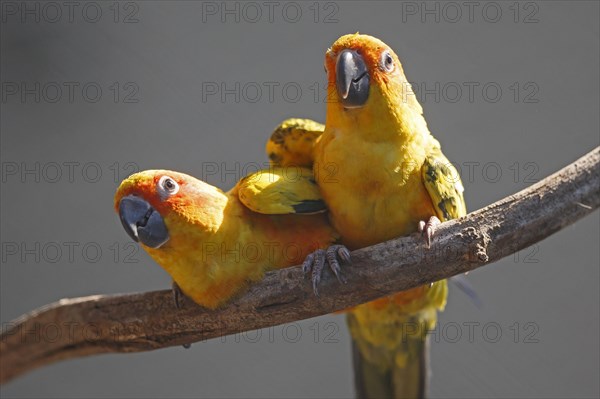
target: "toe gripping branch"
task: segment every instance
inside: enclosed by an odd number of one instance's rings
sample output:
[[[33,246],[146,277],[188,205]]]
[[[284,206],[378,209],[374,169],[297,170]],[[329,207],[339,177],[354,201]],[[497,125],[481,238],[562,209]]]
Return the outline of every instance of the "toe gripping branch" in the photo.
[[[313,290],[315,295],[319,297],[318,288],[326,263],[327,263],[329,267],[340,283],[346,284],[346,280],[342,273],[340,263],[351,263],[350,251],[343,245],[333,245],[325,249],[319,249],[308,255],[304,262],[303,261],[302,269],[305,276],[311,275]]]
[[[441,223],[440,219],[435,216],[431,216],[427,222],[423,221],[419,221],[418,229],[422,236],[426,237],[427,248],[431,248],[432,238],[437,228]]]

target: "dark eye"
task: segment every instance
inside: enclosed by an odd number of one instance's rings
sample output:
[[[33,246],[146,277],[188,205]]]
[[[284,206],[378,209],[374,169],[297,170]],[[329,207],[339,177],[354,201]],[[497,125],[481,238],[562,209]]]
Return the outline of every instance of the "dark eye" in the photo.
[[[381,56],[381,62],[380,60],[381,68],[386,71],[391,72],[394,68],[394,61],[392,56],[389,51],[384,51]]]
[[[165,198],[176,193],[179,189],[179,185],[175,180],[168,176],[162,176],[158,183],[158,189],[161,197]]]
[[[176,184],[173,180],[169,179],[166,179],[164,182],[164,188],[170,191],[174,190],[176,188]]]

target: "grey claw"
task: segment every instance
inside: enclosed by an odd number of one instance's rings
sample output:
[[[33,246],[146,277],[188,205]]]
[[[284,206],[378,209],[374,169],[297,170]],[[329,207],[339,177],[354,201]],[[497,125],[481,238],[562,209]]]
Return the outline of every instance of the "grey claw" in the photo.
[[[427,248],[430,249],[431,247],[432,236],[433,234],[432,229],[429,227],[426,228],[426,232]]]
[[[342,272],[339,259],[343,263],[351,263],[350,251],[344,245],[332,245],[325,250],[323,249],[319,249],[308,255],[302,264],[302,268],[305,278],[310,274],[314,293],[317,297],[319,296],[318,287],[321,281],[322,275],[326,262],[340,283],[346,284],[347,282]]]
[[[348,264],[352,263],[351,258],[350,252],[345,246],[341,246],[338,249],[337,253],[343,262]]]
[[[304,261],[302,265],[302,270],[305,277],[306,278],[313,268],[313,266],[315,258],[315,253],[313,252],[308,255]]]
[[[312,269],[312,278],[313,290],[316,296],[319,296],[318,290],[318,286],[321,280],[321,276],[325,265],[326,255],[325,251],[321,249],[314,252],[314,261]]]
[[[328,248],[326,252],[327,259],[328,265],[329,263],[330,268],[340,283],[346,284],[346,281],[341,272],[340,264],[337,259],[338,253],[342,252],[341,251],[343,247],[344,250],[346,248],[344,247],[333,246]]]

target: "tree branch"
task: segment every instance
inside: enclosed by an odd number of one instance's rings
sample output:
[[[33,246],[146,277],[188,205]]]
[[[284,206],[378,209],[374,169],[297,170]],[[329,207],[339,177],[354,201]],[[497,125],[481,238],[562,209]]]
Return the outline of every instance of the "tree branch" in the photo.
[[[344,286],[328,275],[323,278],[320,297],[314,297],[309,282],[304,280],[300,266],[268,273],[264,280],[252,286],[243,296],[219,310],[206,310],[186,300],[183,310],[176,310],[170,291],[163,291],[118,295],[101,295],[61,300],[33,311],[3,326],[0,344],[0,384],[37,367],[65,359],[101,353],[147,351],[300,320],[334,312],[417,286],[464,273],[512,254],[545,238],[594,211],[600,205],[600,146],[588,154],[537,184],[460,219],[442,224],[438,229],[431,250],[425,249],[421,238],[414,235],[385,242],[352,253],[353,263],[343,269],[348,282]]]

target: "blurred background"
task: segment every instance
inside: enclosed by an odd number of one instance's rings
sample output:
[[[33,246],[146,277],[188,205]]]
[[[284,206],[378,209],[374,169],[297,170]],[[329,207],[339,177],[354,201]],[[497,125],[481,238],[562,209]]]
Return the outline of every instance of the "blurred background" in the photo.
[[[3,327],[23,313],[62,298],[169,288],[170,277],[127,238],[113,209],[112,197],[119,182],[132,172],[153,167],[183,171],[224,189],[265,163],[264,143],[273,128],[284,118],[296,116],[325,121],[324,51],[341,35],[358,31],[379,37],[396,50],[424,108],[429,127],[442,144],[445,154],[460,168],[469,210],[476,210],[536,182],[599,145],[599,3],[594,1],[462,2],[216,2],[175,1],[73,2],[1,1],[1,218],[0,317]],[[480,310],[454,286],[433,338],[431,397],[599,397],[599,217],[597,212],[545,241],[468,275],[484,304]],[[67,361],[36,370],[1,387],[2,398],[62,397],[351,397],[353,393],[349,335],[339,314],[195,344],[188,350],[178,347],[146,353],[98,356]]]

